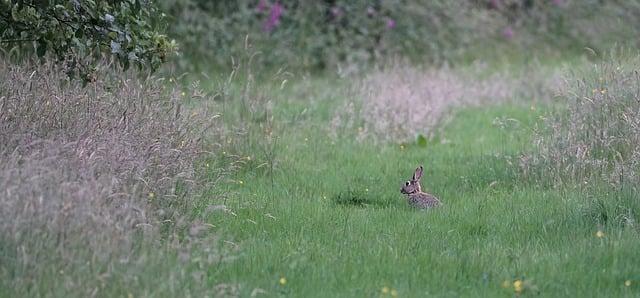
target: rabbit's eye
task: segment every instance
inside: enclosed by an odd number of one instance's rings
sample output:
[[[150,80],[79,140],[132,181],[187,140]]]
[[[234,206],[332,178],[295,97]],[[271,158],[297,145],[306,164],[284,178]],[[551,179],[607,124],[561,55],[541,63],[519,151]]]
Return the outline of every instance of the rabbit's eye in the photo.
[[[405,181],[405,186],[409,186],[410,184],[410,183],[408,180],[406,183]]]

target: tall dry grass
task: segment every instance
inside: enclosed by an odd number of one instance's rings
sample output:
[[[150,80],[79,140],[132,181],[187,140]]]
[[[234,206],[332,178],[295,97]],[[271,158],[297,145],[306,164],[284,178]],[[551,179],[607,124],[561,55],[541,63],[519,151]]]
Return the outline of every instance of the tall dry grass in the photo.
[[[537,133],[536,140],[537,153],[525,155],[522,160],[522,166],[525,175],[531,175],[540,179],[551,179],[551,183],[569,184],[598,182],[616,185],[636,185],[640,180],[640,77],[638,73],[640,59],[615,59],[594,65],[591,69],[574,74],[569,87],[562,94],[561,100],[566,103],[566,107],[548,117]]]
[[[356,132],[356,138],[387,142],[405,142],[414,140],[419,134],[429,138],[439,135],[447,120],[451,118],[453,109],[462,106],[471,106],[488,105],[508,102],[515,103],[529,103],[537,101],[550,101],[561,85],[561,72],[537,65],[533,65],[519,70],[491,70],[486,64],[477,63],[467,67],[457,69],[445,66],[438,68],[421,68],[402,63],[395,62],[362,78],[353,91],[353,99],[337,111],[332,121],[330,133],[334,136]]]
[[[217,141],[217,124],[209,111],[185,109],[182,104],[183,98],[178,89],[170,87],[161,79],[129,73],[114,73],[105,65],[96,81],[85,87],[60,75],[60,68],[50,63],[42,65],[14,65],[0,59],[0,296],[23,297],[54,296],[201,296],[215,291],[204,284],[207,268],[225,259],[225,254],[217,249],[215,238],[208,226],[200,223],[190,215],[201,187],[210,187],[214,179],[202,180],[195,174],[194,167],[207,148],[202,137],[207,136],[208,147]]]

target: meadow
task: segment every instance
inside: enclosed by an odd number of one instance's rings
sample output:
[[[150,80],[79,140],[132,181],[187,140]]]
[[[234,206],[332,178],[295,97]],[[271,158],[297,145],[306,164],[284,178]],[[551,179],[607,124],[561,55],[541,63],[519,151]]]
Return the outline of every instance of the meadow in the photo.
[[[0,297],[617,297],[640,297],[640,194],[640,56],[637,50],[637,1],[408,1],[401,5],[393,1],[253,1],[219,2],[187,0],[152,2],[121,0],[98,2],[0,2],[0,48]],[[443,205],[427,210],[412,207],[399,188],[423,165],[422,190],[437,196]]]
[[[260,169],[264,151],[249,151],[246,165],[234,175],[229,190],[234,194],[224,200],[225,209],[206,214],[207,221],[215,226],[227,244],[237,251],[237,260],[207,269],[210,280],[237,285],[240,297],[264,292],[269,296],[322,297],[329,295],[359,297],[422,297],[505,297],[520,295],[603,297],[632,297],[637,295],[638,234],[636,226],[603,221],[600,213],[614,217],[619,208],[626,210],[635,218],[637,197],[634,191],[607,187],[583,187],[578,183],[555,186],[542,179],[524,177],[518,164],[521,155],[536,151],[533,145],[534,129],[555,108],[552,100],[539,101],[523,98],[504,103],[452,108],[452,117],[437,138],[426,142],[377,143],[357,140],[358,130],[333,138],[326,135],[331,120],[328,101],[336,104],[349,98],[321,98],[311,95],[285,94],[282,102],[274,105],[274,114],[279,115],[281,129],[273,130],[279,137],[275,155],[277,165],[273,173]],[[425,165],[423,188],[441,198],[444,206],[428,211],[411,208],[398,190],[418,165]],[[326,90],[339,84],[311,81],[312,90]],[[297,116],[304,111],[304,120]]]

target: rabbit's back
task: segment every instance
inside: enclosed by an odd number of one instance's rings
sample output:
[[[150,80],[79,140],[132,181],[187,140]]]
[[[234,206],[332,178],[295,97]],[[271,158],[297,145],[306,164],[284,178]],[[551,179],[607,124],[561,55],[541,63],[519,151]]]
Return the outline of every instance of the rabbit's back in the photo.
[[[436,207],[440,205],[440,201],[434,196],[430,194],[426,193],[419,193],[409,196],[409,203],[413,206],[419,208],[431,208]]]

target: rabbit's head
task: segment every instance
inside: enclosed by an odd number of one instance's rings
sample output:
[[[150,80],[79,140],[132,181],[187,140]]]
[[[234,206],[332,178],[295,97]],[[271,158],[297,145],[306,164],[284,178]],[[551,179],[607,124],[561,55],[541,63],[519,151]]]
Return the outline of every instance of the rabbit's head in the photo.
[[[402,188],[401,189],[401,193],[406,194],[421,193],[420,178],[422,177],[423,171],[423,166],[419,166],[415,171],[413,176],[411,180],[405,182]]]

